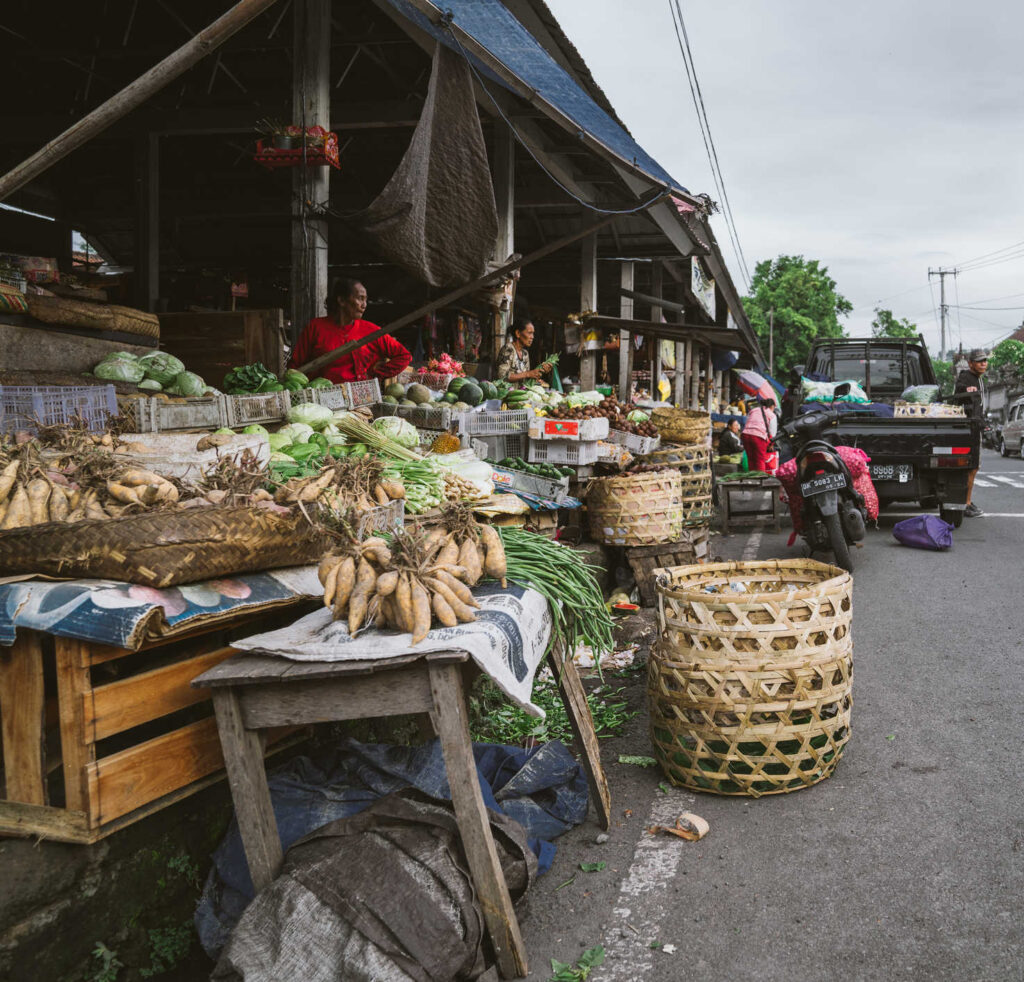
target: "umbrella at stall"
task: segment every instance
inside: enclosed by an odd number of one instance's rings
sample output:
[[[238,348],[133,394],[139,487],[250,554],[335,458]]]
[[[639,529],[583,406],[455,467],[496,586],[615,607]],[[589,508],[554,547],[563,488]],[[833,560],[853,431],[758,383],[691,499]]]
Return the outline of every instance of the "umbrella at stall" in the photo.
[[[737,383],[742,390],[749,395],[765,399],[772,399],[777,405],[779,402],[779,394],[770,382],[762,375],[751,370],[734,370]]]

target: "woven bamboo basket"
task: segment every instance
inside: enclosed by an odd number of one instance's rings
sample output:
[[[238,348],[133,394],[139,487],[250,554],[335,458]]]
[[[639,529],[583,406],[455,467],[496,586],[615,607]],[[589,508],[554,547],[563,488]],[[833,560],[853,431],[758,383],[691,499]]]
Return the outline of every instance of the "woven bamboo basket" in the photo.
[[[696,490],[688,494],[684,493],[681,500],[682,516],[682,528],[688,528],[709,526],[713,517],[713,503],[711,493],[710,483],[707,483],[707,490]]]
[[[710,472],[710,449],[704,444],[683,445],[675,444],[662,445],[660,449],[643,456],[642,463],[647,464],[672,467],[678,470],[685,480],[689,476],[694,476]]]
[[[302,515],[284,515],[257,508],[215,508],[211,507],[150,512],[102,521],[87,521],[71,524],[54,523],[0,532],[0,575],[39,574],[59,577],[111,579],[158,588],[242,573],[318,562],[330,544],[310,527]]]
[[[626,546],[648,545],[679,540],[682,531],[681,478],[675,470],[596,479],[589,483],[586,494],[588,517],[591,534],[595,540],[611,545]]]
[[[159,321],[156,315],[131,308],[69,299],[29,296],[27,300],[31,316],[45,323],[102,331],[121,332],[159,339]]]
[[[667,408],[655,408],[650,419],[658,430],[663,440],[685,445],[701,444],[706,445],[710,437],[711,421],[709,414],[698,410]]]
[[[660,637],[647,666],[650,730],[655,756],[671,783],[724,795],[758,796],[789,792],[816,784],[834,772],[849,737],[852,700],[852,577],[839,568],[810,560],[770,560],[680,567],[655,571]]]

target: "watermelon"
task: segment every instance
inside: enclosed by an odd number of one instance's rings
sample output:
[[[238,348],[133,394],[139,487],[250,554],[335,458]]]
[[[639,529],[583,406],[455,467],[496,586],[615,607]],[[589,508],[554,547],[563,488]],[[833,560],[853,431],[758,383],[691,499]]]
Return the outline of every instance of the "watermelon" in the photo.
[[[398,400],[394,395],[387,394],[382,397],[382,402],[386,404],[394,405],[398,405]]]
[[[500,397],[497,389],[493,383],[489,381],[480,381],[479,386],[483,394],[484,400],[496,399]]]
[[[466,383],[468,380],[464,377],[460,377],[453,378],[449,385],[447,391],[450,393],[454,393],[458,395],[461,389]]]
[[[398,400],[405,397],[405,388],[401,383],[393,382],[386,387],[384,394]]]
[[[419,384],[410,385],[405,396],[416,405],[429,403],[431,398],[430,390],[424,386]]]
[[[471,406],[477,406],[483,401],[484,397],[483,393],[480,387],[474,383],[466,380],[458,392],[459,400]]]
[[[446,404],[454,404],[458,402],[458,396],[455,392],[447,391],[442,401]]]

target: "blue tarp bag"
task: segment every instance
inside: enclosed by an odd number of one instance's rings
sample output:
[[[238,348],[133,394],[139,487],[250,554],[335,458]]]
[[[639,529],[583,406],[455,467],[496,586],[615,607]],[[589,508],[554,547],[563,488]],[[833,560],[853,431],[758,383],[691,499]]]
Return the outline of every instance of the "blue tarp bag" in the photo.
[[[893,527],[893,535],[903,545],[911,547],[937,551],[950,548],[953,543],[953,526],[937,516],[929,514],[916,516],[901,521]]]

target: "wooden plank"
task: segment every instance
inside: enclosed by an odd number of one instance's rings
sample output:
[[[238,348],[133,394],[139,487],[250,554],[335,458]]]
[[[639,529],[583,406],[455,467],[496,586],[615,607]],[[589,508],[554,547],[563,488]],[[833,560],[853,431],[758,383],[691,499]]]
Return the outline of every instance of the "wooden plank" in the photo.
[[[47,804],[45,761],[45,703],[42,648],[40,635],[33,631],[20,631],[12,647],[0,650],[0,735],[2,739],[6,800],[39,805]]]
[[[0,800],[0,835],[13,836],[36,836],[50,840],[80,843],[92,842],[95,834],[90,828],[87,815],[79,811],[74,811],[42,805],[30,804]]]
[[[597,261],[597,232],[586,235],[581,244],[581,266],[580,311],[584,313],[598,310]],[[579,355],[580,359],[580,376],[581,388],[585,391],[591,391],[596,384],[597,364],[597,352],[585,352],[581,350]]]
[[[413,666],[375,675],[351,677],[345,676],[330,680],[277,681],[266,685],[238,689],[244,727],[255,729],[273,726],[296,725],[428,712],[434,707],[426,671],[422,666]]]
[[[633,357],[632,334],[624,329],[619,332],[620,341],[618,378],[611,381],[617,386],[619,402],[627,403],[631,401]],[[631,291],[634,284],[635,267],[633,261],[622,261],[620,265],[620,280],[622,288]],[[620,317],[629,320],[633,319],[633,299],[623,294],[620,298]]]
[[[259,741],[256,734],[243,726],[239,702],[234,691],[217,689],[214,693],[214,702],[221,742],[238,823],[254,888],[258,892],[271,884],[283,861],[283,853],[272,805]]]
[[[245,364],[260,362],[277,375],[282,374],[286,367],[284,348],[285,333],[283,311],[280,307],[264,310],[248,311],[244,312],[244,338]],[[210,343],[208,337],[204,343]]]
[[[601,762],[599,744],[586,694],[574,662],[571,657],[565,657],[561,644],[557,644],[548,655],[549,665],[557,681],[574,736],[582,748],[584,765],[593,802],[602,828],[609,829],[611,818],[611,803],[610,792]]]
[[[92,700],[86,711],[86,727],[92,726],[93,740],[98,741],[115,734],[174,712],[209,698],[209,693],[189,685],[193,678],[235,654],[233,648],[223,647],[210,652],[102,686],[95,687]]]
[[[480,788],[470,736],[460,667],[452,665],[430,665],[429,674],[435,710],[433,715],[442,748],[458,826],[474,885],[479,896],[500,972],[504,978],[524,978],[528,970],[527,955],[512,902],[497,854]]]
[[[90,810],[89,785],[86,769],[95,759],[95,745],[85,728],[86,700],[91,694],[91,684],[88,663],[88,644],[76,639],[54,637],[55,646],[62,757],[66,806],[69,810],[88,812],[92,821],[98,817]]]
[[[193,781],[208,775],[224,766],[215,719],[208,718],[175,730],[91,763],[87,765],[88,796],[92,806],[90,816],[93,825],[108,822]]]

